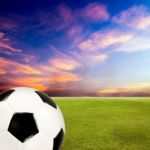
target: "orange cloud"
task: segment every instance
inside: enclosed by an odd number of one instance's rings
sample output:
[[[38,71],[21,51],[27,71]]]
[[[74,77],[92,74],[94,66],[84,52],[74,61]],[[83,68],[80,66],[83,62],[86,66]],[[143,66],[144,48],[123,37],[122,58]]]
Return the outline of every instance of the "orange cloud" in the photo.
[[[136,93],[134,94],[139,93],[149,93],[150,95],[150,83],[136,83],[138,84],[134,84],[121,87],[106,89],[98,91],[98,92],[97,94],[101,96],[104,95],[104,96],[113,95],[117,95],[115,96],[120,95],[125,95],[123,94],[128,95],[128,94],[130,95]]]
[[[41,90],[46,91],[50,88],[49,87],[53,88],[49,85],[54,84],[55,84],[54,88],[58,86],[56,85],[59,85],[58,87],[62,87],[57,90],[61,90],[65,87],[60,85],[65,84],[71,82],[77,82],[81,80],[82,79],[81,76],[80,76],[75,73],[71,72],[71,71],[75,69],[77,65],[76,64],[74,61],[70,60],[60,59],[62,60],[57,59],[50,61],[49,61],[42,65],[35,63],[35,65],[33,66],[12,61],[5,58],[0,57],[0,74],[3,75],[4,81],[5,84],[0,86],[1,89],[10,88],[16,86],[25,86],[35,88]],[[10,76],[11,73],[11,78]],[[68,62],[68,66],[67,64]]]
[[[0,57],[0,67],[2,71],[3,69],[3,73],[18,74],[18,75],[21,74],[25,74],[29,75],[34,74],[38,75],[42,73],[39,71],[39,70],[32,67],[31,66],[19,63],[13,61]]]
[[[64,84],[71,82],[76,82],[81,80],[82,78],[76,75],[76,74],[65,72],[58,72],[55,74],[47,76],[43,76],[43,75],[39,77],[33,76],[34,77],[24,76],[22,77],[14,76],[11,78],[6,76],[4,77],[6,85],[1,85],[0,88],[3,89],[10,88],[18,86],[24,86],[33,88],[38,89],[43,91],[52,90],[60,90],[73,89],[73,87],[65,85],[62,84],[66,83]]]
[[[4,68],[0,68],[0,75],[2,75],[6,74],[6,70],[5,72]]]
[[[78,64],[75,60],[66,58],[59,57],[55,57],[57,58],[54,58],[49,61],[52,66],[57,69],[64,70],[69,70],[67,71],[76,70],[74,69],[78,68],[79,65]]]
[[[59,73],[53,74],[54,75],[49,78],[49,79],[51,82],[58,83],[74,82],[76,82],[81,80],[83,79],[79,76],[75,74],[68,72],[61,72],[61,71]]]
[[[48,79],[46,79],[42,77],[15,77],[17,78],[7,79],[7,81],[9,81],[11,83],[12,87],[15,86],[24,86],[38,89],[43,91],[47,90],[47,88],[44,84],[44,82]]]
[[[24,86],[38,89],[44,91],[51,90],[49,89],[54,90],[66,90],[68,87],[68,89],[72,89],[73,87],[65,85],[66,86],[62,85],[62,84],[70,82],[76,82],[81,80],[81,77],[78,76],[72,73],[65,72],[61,72],[58,74],[56,74],[52,76],[46,77],[43,76],[39,77],[34,77],[36,76],[30,77],[26,76],[22,77],[16,77],[18,76],[11,78],[7,78],[7,77],[5,78],[6,82],[8,82],[10,85],[11,86],[7,85],[7,87],[9,87],[10,88],[16,86]],[[1,85],[1,90],[2,88],[3,87],[4,89],[4,86],[2,86]],[[5,87],[6,88],[6,84]]]

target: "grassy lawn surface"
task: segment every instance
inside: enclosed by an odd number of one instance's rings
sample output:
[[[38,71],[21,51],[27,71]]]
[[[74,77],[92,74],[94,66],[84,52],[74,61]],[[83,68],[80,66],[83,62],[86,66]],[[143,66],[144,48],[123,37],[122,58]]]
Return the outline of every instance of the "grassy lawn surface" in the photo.
[[[64,115],[65,120],[66,124],[66,134],[64,143],[63,150],[150,150],[150,99],[142,98],[82,98],[57,98],[53,98],[60,107]]]

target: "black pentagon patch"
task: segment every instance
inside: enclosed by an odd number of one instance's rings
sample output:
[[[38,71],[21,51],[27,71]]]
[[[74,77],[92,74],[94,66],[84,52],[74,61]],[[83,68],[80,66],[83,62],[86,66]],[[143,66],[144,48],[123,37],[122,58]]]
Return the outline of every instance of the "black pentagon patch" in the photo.
[[[44,103],[46,103],[50,105],[55,108],[57,108],[56,104],[54,102],[49,96],[44,93],[39,91],[35,91],[40,97]]]
[[[24,142],[28,139],[32,137],[38,133],[39,131],[36,124],[34,117],[32,113],[18,113],[14,114],[10,122],[10,124],[8,128],[8,131],[20,141],[23,143]]]
[[[7,99],[9,95],[10,96],[15,90],[11,89],[11,90],[4,91],[0,93],[0,101],[3,101]]]
[[[63,142],[64,134],[63,129],[61,129],[57,136],[54,138],[54,143],[53,150],[60,150],[61,146]]]

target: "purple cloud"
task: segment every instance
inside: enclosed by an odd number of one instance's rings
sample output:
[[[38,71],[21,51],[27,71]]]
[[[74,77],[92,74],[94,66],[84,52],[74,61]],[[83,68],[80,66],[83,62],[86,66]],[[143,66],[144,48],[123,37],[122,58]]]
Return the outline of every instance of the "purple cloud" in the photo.
[[[82,10],[82,14],[81,12],[83,18],[88,20],[95,21],[106,21],[108,20],[110,16],[106,6],[103,4],[96,3],[92,3],[88,5]]]
[[[62,4],[60,5],[59,5],[57,10],[59,15],[63,20],[64,22],[69,23],[73,20],[72,10],[70,8],[63,4]]]
[[[142,30],[144,30],[150,27],[150,12],[149,12],[147,7],[142,5],[138,5],[140,6],[134,6],[132,7],[127,10],[121,12],[113,17],[112,20],[114,23],[118,23],[117,24],[126,26],[131,27],[135,29]]]
[[[17,23],[13,20],[7,17],[8,18],[6,18],[2,16],[0,16],[0,29],[7,30],[12,30],[17,28],[18,27]]]
[[[70,27],[67,32],[67,35],[71,37],[82,33],[83,29],[83,26],[79,25],[75,25],[75,26]]]
[[[10,54],[16,52],[18,52],[16,53],[23,51],[19,49],[13,47],[11,43],[9,38],[7,38],[5,33],[1,32],[0,33],[0,52],[6,54]]]

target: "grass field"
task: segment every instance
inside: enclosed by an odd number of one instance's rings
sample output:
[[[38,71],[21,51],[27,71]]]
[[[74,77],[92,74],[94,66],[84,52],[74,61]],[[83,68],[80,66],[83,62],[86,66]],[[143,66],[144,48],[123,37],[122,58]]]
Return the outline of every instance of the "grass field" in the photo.
[[[63,147],[63,150],[150,150],[150,98],[115,98],[72,98],[53,98],[56,102],[61,108],[63,112],[66,124],[66,131],[67,131]]]

